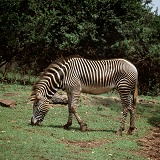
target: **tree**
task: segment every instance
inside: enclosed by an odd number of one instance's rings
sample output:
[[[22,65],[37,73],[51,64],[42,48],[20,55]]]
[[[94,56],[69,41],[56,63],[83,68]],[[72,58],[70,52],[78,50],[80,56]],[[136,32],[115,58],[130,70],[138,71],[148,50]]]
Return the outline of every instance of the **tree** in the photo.
[[[113,1],[109,0],[86,0],[82,1],[74,0],[67,1],[63,0],[48,1],[30,0],[14,0],[10,1],[3,1],[0,5],[0,31],[1,53],[0,65],[2,65],[13,60],[17,61],[19,65],[32,64],[31,68],[36,68],[36,72],[38,72],[44,68],[53,60],[61,56],[66,56],[75,54],[79,54],[84,57],[93,59],[112,58],[125,58],[131,61],[137,66],[139,73],[139,81],[141,93],[153,92],[158,95],[160,87],[159,69],[160,61],[160,17],[155,13],[151,13],[151,8],[147,5],[152,2],[149,0],[141,1],[143,0],[117,0]]]

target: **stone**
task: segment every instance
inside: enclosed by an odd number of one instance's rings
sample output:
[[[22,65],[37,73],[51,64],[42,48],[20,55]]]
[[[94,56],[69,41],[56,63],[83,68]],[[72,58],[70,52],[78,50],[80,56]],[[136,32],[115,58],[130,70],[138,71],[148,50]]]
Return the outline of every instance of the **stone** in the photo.
[[[53,97],[51,103],[56,104],[68,104],[68,98],[65,92],[57,92]]]
[[[0,98],[0,105],[4,107],[12,108],[16,108],[17,102],[14,100],[8,100]]]

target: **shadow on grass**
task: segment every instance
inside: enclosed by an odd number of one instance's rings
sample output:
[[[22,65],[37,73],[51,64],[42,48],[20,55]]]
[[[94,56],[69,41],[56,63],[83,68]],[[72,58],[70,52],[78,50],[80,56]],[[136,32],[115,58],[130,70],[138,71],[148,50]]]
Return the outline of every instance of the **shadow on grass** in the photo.
[[[160,127],[160,114],[159,105],[152,103],[147,103],[145,104],[139,104],[137,108],[137,114],[147,117],[148,123],[155,127]]]
[[[105,132],[116,133],[116,131],[115,130],[105,129],[95,129],[97,128],[93,129],[88,128],[86,131],[87,132]],[[64,129],[63,126],[59,125],[49,125],[48,127],[56,128],[60,129]],[[78,127],[71,127],[67,130],[66,131],[76,130],[74,131],[80,131],[80,128]]]
[[[108,129],[89,129],[86,131],[91,132],[103,132],[116,133],[118,131],[112,130],[108,130],[110,129],[106,130]]]
[[[160,116],[159,103],[153,100],[143,100],[142,98],[142,101],[137,103],[136,110],[136,114],[141,116],[147,118],[149,124],[150,124],[155,127],[160,127]],[[118,113],[121,113],[123,108],[122,107],[121,101],[120,98],[115,96],[111,97],[96,96],[92,96],[92,103],[90,103],[90,105],[97,106],[97,111],[101,111],[105,110],[105,107],[109,108],[114,111]],[[129,116],[130,116],[129,112],[128,115]]]
[[[156,127],[160,127],[160,113],[159,115],[148,118],[148,122],[153,126]]]

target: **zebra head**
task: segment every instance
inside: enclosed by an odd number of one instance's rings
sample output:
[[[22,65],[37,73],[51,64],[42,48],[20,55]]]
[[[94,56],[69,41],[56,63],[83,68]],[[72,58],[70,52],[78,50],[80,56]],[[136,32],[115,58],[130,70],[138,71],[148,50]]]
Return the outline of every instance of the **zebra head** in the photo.
[[[49,104],[49,100],[47,99],[41,98],[41,97],[36,95],[34,98],[32,96],[31,101],[33,101],[33,113],[31,119],[31,125],[39,125],[43,120],[46,114],[51,106],[51,104]]]

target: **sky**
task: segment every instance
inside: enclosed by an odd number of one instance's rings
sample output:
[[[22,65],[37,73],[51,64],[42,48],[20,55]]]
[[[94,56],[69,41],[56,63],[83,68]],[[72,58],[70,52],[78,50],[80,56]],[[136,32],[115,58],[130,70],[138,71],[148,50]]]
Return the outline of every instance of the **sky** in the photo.
[[[153,8],[152,11],[155,11],[157,8],[158,6],[158,15],[160,15],[160,0],[152,0],[152,4],[151,2]]]

